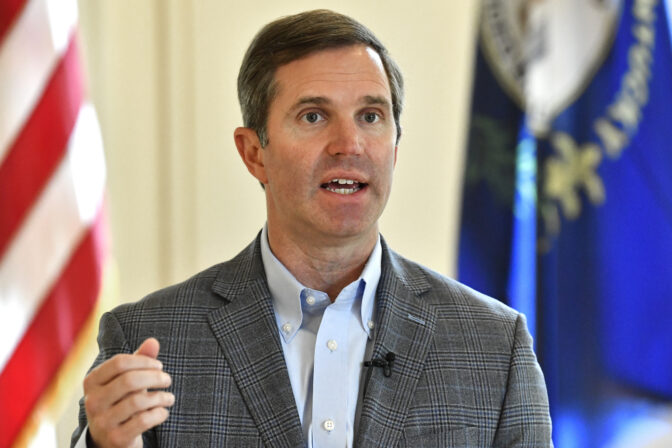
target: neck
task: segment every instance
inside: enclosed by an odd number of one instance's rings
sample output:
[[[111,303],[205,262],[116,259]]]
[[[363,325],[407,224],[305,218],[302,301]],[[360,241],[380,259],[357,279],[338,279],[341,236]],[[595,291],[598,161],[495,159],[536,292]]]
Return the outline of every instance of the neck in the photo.
[[[284,232],[275,232],[269,222],[268,229],[268,238],[270,247],[273,253],[294,276],[299,282],[307,287],[328,293],[332,303],[343,288],[357,279],[360,275],[377,241],[378,233],[376,225],[368,235],[346,238],[341,238],[329,241],[325,240],[322,244],[306,243],[307,239]]]

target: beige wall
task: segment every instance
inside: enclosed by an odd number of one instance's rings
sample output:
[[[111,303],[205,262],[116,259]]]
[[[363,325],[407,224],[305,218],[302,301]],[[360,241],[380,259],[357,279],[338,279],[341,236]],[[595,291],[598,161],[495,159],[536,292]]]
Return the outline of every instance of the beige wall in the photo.
[[[80,1],[80,33],[88,73],[90,95],[99,113],[106,152],[108,172],[108,206],[115,259],[119,268],[121,301],[136,300],[149,291],[179,280],[203,268],[232,257],[250,241],[266,220],[262,190],[240,163],[232,138],[232,130],[241,123],[234,82],[245,48],[260,26],[279,16],[322,6],[351,15],[366,24],[382,39],[403,70],[407,84],[407,100],[402,122],[404,129],[391,199],[381,221],[381,231],[395,250],[440,272],[454,274],[459,197],[474,40],[477,1],[432,0],[417,2],[394,0],[361,2],[356,0],[279,2],[255,0],[240,2],[213,0],[122,0]],[[58,428],[62,447],[75,423],[74,404]]]

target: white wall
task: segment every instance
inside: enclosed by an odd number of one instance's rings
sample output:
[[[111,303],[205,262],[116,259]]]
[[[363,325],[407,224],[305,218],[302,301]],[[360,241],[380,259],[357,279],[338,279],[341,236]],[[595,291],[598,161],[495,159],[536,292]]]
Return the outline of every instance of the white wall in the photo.
[[[98,110],[105,145],[108,170],[108,207],[115,259],[119,268],[121,301],[137,300],[150,291],[182,279],[203,268],[232,257],[250,241],[266,220],[262,190],[240,162],[232,139],[232,130],[241,123],[235,88],[238,69],[248,43],[262,25],[282,15],[322,7],[349,14],[370,27],[386,45],[404,72],[407,87],[406,106],[401,122],[404,128],[392,195],[381,221],[382,234],[396,251],[450,276],[454,273],[460,185],[475,35],[476,1],[427,0],[422,2],[342,0],[338,2],[298,0],[290,2],[251,0],[240,2],[213,0],[126,0],[80,1],[80,33],[88,73],[90,95]],[[64,446],[76,422],[74,403],[59,427],[60,445]]]

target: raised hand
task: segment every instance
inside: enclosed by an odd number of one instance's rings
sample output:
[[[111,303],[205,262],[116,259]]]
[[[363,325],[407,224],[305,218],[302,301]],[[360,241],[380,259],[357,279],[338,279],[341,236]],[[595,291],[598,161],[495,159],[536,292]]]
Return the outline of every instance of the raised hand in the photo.
[[[84,381],[85,406],[91,439],[97,447],[142,447],[142,433],[166,420],[169,414],[167,407],[174,403],[174,394],[157,389],[167,388],[171,383],[171,377],[162,370],[162,364],[157,358],[159,351],[159,342],[151,337],[142,343],[135,353],[116,355],[98,366],[89,373]]]

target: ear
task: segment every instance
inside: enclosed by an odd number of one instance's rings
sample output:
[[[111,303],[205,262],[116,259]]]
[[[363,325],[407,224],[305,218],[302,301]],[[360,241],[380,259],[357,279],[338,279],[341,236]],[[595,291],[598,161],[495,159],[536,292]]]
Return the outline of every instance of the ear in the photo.
[[[398,152],[398,145],[395,145],[394,152],[394,166],[396,167]]]
[[[234,132],[234,141],[238,150],[240,157],[250,173],[263,184],[268,184],[263,158],[264,150],[261,146],[257,133],[252,129],[244,127],[237,127]]]

